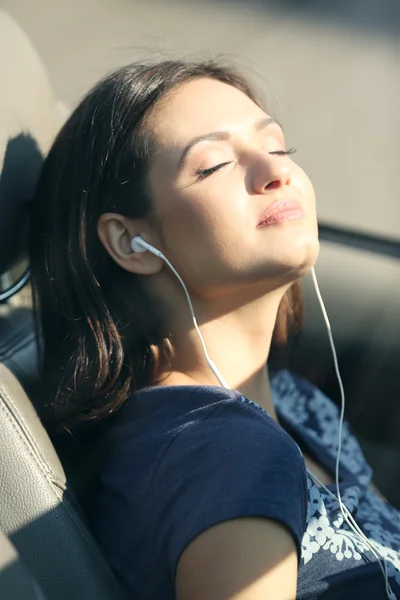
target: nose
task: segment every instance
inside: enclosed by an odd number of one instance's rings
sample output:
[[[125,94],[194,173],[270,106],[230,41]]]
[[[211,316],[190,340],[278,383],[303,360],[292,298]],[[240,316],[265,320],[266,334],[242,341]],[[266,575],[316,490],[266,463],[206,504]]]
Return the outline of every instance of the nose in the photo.
[[[286,155],[273,154],[265,152],[258,152],[254,159],[250,174],[251,180],[251,186],[253,193],[260,194],[264,194],[270,191],[290,185],[292,176],[291,162]]]

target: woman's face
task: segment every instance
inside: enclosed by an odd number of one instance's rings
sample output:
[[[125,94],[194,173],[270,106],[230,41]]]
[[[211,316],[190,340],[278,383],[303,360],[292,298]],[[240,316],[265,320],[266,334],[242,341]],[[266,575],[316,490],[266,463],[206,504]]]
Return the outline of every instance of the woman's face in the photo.
[[[314,190],[308,177],[289,155],[283,154],[286,149],[282,128],[248,97],[236,88],[212,79],[201,78],[182,85],[153,113],[149,124],[155,138],[156,150],[149,174],[149,185],[154,204],[154,220],[157,225],[157,244],[181,275],[192,291],[205,298],[255,284],[264,286],[267,291],[292,282],[312,267],[318,254],[318,238]]]

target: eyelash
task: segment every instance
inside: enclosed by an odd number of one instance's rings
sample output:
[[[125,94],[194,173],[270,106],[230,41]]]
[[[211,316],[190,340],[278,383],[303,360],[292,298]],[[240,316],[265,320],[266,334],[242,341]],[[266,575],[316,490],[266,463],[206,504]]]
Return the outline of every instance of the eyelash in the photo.
[[[204,178],[210,175],[224,166],[227,165],[231,163],[231,161],[227,161],[229,162],[224,162],[207,169],[198,169],[197,168],[196,173],[199,177],[200,178]]]
[[[224,166],[231,164],[232,161],[228,161],[221,163],[207,169],[196,169],[196,175],[198,175],[200,179],[204,179],[218,170]],[[283,156],[290,155],[296,152],[296,148],[291,148],[288,150],[278,150],[269,152],[270,155],[274,155]]]

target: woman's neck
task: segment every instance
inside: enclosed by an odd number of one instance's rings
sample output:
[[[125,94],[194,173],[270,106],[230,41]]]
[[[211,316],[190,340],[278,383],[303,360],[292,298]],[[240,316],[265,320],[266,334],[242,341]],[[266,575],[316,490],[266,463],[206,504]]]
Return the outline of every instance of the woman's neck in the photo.
[[[213,305],[213,314],[204,305],[195,307],[196,316],[209,356],[230,388],[238,390],[248,398],[261,406],[277,421],[277,416],[272,400],[268,374],[266,366],[279,305],[283,294],[277,292],[249,302],[231,311],[219,309],[217,317]],[[170,372],[162,378],[161,385],[186,385],[190,384],[209,385],[221,385],[206,361],[201,344],[194,327],[188,328],[183,327],[183,321],[187,322],[184,305],[175,314],[185,315],[180,321],[174,323],[172,341],[174,353]]]

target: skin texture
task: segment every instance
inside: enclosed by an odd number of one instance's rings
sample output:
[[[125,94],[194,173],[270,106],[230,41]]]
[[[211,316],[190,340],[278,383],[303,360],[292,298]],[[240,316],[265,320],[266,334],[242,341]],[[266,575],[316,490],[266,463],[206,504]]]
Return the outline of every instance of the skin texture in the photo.
[[[260,127],[259,122],[269,116],[246,96],[235,88],[211,79],[197,79],[181,86],[162,103],[150,118],[149,126],[156,140],[156,151],[149,174],[149,186],[154,202],[154,212],[149,219],[134,220],[110,213],[103,215],[98,224],[99,236],[111,256],[126,270],[146,276],[147,285],[167,310],[174,352],[172,371],[164,374],[160,385],[219,384],[206,363],[189,315],[186,299],[178,281],[161,259],[149,253],[132,253],[130,240],[137,234],[163,252],[180,274],[188,288],[208,351],[228,384],[262,406],[277,420],[271,397],[266,363],[279,304],[285,291],[314,265],[319,251],[314,190],[306,174],[288,155],[276,154],[286,149],[282,130],[276,122]],[[202,533],[185,550],[179,562],[176,578],[176,592],[178,600],[254,600],[258,599],[293,600],[296,594],[297,556],[292,535],[280,524],[269,519],[243,518],[220,524]],[[297,200],[305,213],[300,219],[262,228],[258,224],[261,213],[277,200]],[[183,167],[179,168],[183,150],[193,138],[216,131],[224,133],[224,139],[201,141],[187,155]],[[228,163],[203,179],[197,170],[210,168],[222,163]]]
[[[176,580],[176,592],[177,600],[267,600],[294,600],[296,593],[297,558],[291,536],[282,526],[272,520],[253,518],[243,518],[222,523],[201,534],[184,552],[178,566]]]

